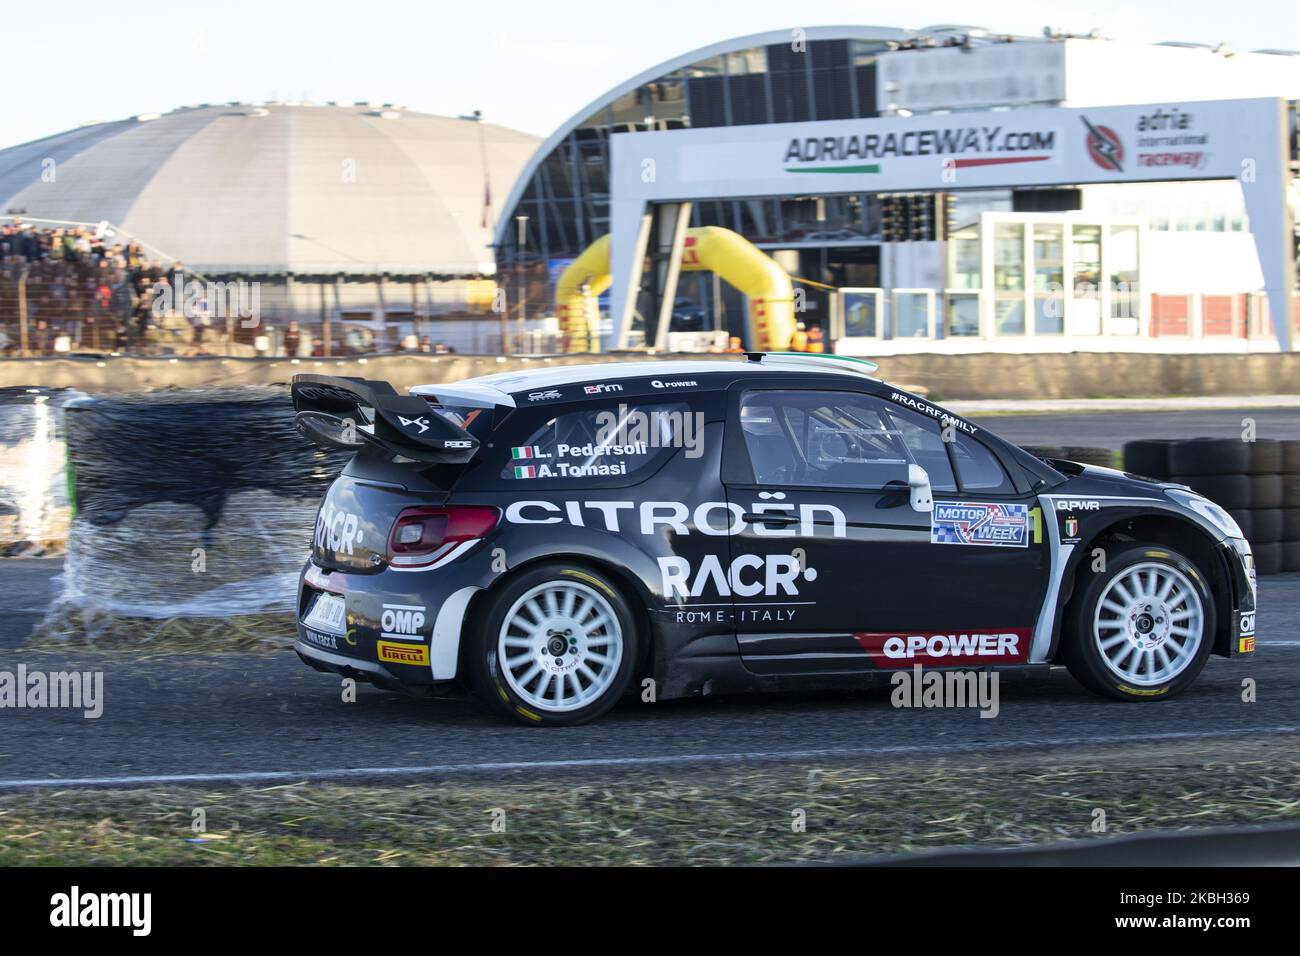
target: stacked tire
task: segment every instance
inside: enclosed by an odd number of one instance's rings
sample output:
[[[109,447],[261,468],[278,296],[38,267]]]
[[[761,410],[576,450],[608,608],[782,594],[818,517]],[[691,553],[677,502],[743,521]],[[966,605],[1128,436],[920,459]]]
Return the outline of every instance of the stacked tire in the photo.
[[[1186,440],[1145,440],[1130,442],[1124,446],[1124,468],[1131,473],[1186,485],[1227,510],[1241,527],[1253,550],[1257,574],[1271,574],[1286,570],[1300,570],[1300,441],[1254,440],[1201,438]]]
[[[1117,467],[1119,460],[1119,453],[1107,448],[1084,446],[1035,446],[1027,445],[1022,447],[1031,454],[1041,459],[1061,459],[1085,464],[1112,468]]]

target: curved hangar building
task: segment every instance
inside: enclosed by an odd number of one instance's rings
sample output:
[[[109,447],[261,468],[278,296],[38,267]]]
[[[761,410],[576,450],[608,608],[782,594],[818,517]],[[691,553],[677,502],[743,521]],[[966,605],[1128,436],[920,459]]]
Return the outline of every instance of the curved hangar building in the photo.
[[[659,318],[670,313],[672,329],[710,326],[748,335],[744,297],[708,272],[683,272],[671,289],[669,262],[678,210],[687,210],[689,227],[724,227],[746,237],[800,280],[804,320],[826,326],[846,353],[887,354],[903,351],[1040,350],[1275,351],[1263,273],[1240,188],[1235,181],[1196,181],[1198,166],[1232,144],[1197,127],[1202,118],[1175,109],[1184,102],[1265,97],[1288,99],[1292,132],[1300,89],[1300,57],[1292,51],[1235,52],[1195,43],[1144,44],[1075,36],[1016,37],[965,25],[914,30],[845,25],[738,37],[680,56],[629,79],[574,115],[536,150],[509,194],[497,224],[498,269],[508,283],[528,275],[527,302],[551,304],[557,279],[577,256],[611,230],[611,149],[616,137],[714,129],[719,143],[742,126],[752,138],[788,142],[779,124],[903,118],[924,126],[968,112],[995,110],[1013,125],[1016,112],[1143,104],[1141,141],[1125,132],[1130,162],[1142,151],[1167,166],[1165,182],[935,190],[909,193],[826,188],[827,177],[800,176],[785,195],[693,194],[690,205],[656,204],[646,243],[650,263],[627,317],[626,342],[669,342]],[[1293,145],[1291,202],[1277,214],[1293,222],[1297,188]],[[619,344],[620,315],[605,324],[605,343]],[[1077,116],[1060,118],[1073,144]]]
[[[160,258],[177,260],[208,278],[260,279],[262,310],[272,321],[292,316],[311,323],[326,315],[384,326],[383,319],[454,317],[490,308],[491,292],[483,303],[484,278],[493,274],[493,196],[504,195],[540,142],[535,136],[472,119],[428,115],[385,104],[238,103],[192,107],[87,126],[0,151],[0,213],[31,220],[106,223],[148,245]]]

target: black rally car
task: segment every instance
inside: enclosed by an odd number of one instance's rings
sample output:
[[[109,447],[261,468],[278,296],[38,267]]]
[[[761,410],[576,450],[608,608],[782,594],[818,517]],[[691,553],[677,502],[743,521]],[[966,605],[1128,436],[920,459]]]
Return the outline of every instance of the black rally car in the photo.
[[[1040,459],[924,399],[869,376],[875,365],[829,356],[754,354],[738,359],[563,366],[416,388],[402,396],[384,382],[301,374],[292,383],[299,428],[316,442],[357,451],[322,503],[300,590],[297,653],[313,667],[391,687],[463,680],[479,698],[530,724],[574,724],[599,716],[628,691],[653,689],[656,699],[925,667],[1044,667],[1061,662],[1092,691],[1124,700],[1159,699],[1187,687],[1212,653],[1229,657],[1254,651],[1255,584],[1250,548],[1230,515],[1189,489],[1097,467]]]

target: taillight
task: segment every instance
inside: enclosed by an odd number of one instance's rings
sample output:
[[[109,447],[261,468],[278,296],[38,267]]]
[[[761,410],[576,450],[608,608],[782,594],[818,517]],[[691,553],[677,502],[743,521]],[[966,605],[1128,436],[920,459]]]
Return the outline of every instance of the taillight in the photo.
[[[429,567],[441,561],[454,559],[456,551],[466,549],[495,528],[500,516],[499,509],[489,506],[449,506],[445,507],[416,507],[404,509],[395,520],[389,539],[387,559],[390,566],[409,569]]]

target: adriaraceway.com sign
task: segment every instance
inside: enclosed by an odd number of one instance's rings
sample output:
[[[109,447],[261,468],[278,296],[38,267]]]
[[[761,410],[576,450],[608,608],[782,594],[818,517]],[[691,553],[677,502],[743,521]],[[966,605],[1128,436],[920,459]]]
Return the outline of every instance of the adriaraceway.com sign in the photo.
[[[917,116],[695,129],[615,135],[611,141],[611,209],[613,300],[616,328],[625,333],[631,316],[627,292],[637,277],[636,237],[648,204],[732,198],[865,192],[936,191],[1102,183],[1128,183],[1206,179],[1237,179],[1241,184],[1281,345],[1290,348],[1286,317],[1294,268],[1288,204],[1287,106],[1282,99],[1266,98],[1078,108],[1036,108]]]

